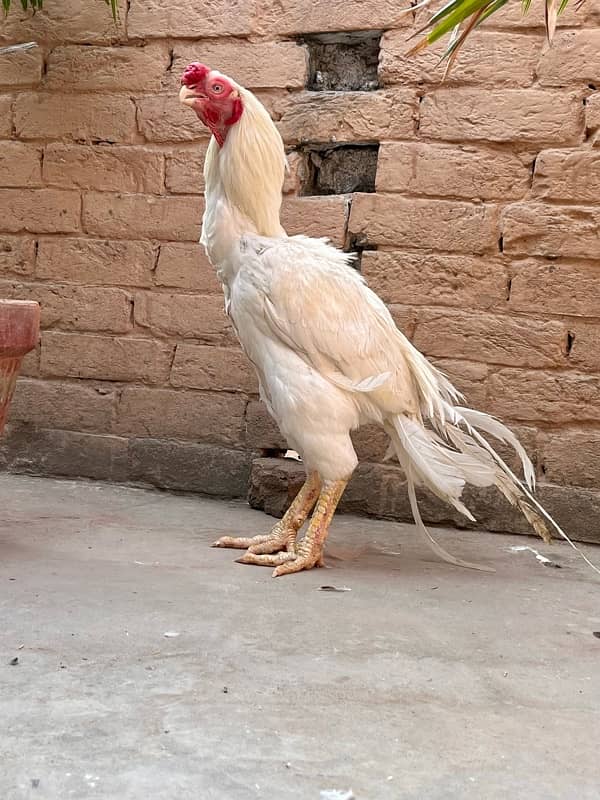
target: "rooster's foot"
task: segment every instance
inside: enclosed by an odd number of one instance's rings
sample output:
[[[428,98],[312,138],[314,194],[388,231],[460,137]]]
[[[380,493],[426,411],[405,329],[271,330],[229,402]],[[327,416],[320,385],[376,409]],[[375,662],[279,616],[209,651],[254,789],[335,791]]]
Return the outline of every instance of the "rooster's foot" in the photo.
[[[275,553],[286,548],[287,550],[291,543],[292,550],[295,546],[296,531],[283,526],[281,521],[277,523],[269,534],[259,535],[252,537],[238,537],[224,536],[215,541],[211,546],[223,548],[246,549],[255,554],[268,554]]]

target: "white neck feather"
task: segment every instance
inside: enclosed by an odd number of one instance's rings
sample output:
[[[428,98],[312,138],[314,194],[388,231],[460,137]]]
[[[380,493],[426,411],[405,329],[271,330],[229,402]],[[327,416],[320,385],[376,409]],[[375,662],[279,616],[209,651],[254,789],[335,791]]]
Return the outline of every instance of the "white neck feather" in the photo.
[[[245,109],[238,123],[231,126],[222,149],[212,137],[206,156],[204,170],[207,203],[214,199],[224,199],[230,207],[250,222],[254,232],[264,236],[278,236],[285,235],[280,223],[280,212],[282,197],[282,189],[286,165],[285,151],[280,134],[265,108],[252,93],[241,87],[237,87]]]

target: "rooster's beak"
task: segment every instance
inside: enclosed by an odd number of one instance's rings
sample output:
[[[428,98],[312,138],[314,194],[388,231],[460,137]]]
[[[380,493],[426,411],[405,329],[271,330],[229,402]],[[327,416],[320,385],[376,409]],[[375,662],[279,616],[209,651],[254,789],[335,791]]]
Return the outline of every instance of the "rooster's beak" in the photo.
[[[180,102],[192,108],[193,108],[197,100],[202,99],[206,99],[205,96],[195,90],[194,88],[183,85],[179,93],[179,98]]]

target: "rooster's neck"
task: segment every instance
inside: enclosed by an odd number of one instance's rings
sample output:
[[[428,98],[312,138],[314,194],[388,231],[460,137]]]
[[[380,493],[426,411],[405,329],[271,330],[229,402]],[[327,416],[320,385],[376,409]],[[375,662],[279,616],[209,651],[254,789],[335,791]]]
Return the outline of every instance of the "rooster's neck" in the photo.
[[[238,86],[244,109],[241,118],[229,131],[221,148],[213,137],[209,146],[205,163],[205,192],[207,207],[214,206],[226,207],[235,225],[243,228],[238,234],[253,233],[270,237],[286,235],[280,223],[282,191],[286,162],[283,143],[277,129],[266,110],[254,95]]]

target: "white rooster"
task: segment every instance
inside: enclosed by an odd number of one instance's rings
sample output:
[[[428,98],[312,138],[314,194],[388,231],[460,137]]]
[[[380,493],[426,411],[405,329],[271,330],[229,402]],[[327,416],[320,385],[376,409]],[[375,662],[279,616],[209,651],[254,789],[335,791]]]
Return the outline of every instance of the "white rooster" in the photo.
[[[197,62],[185,69],[179,97],[212,132],[204,168],[206,205],[201,240],[224,288],[225,307],[243,347],[258,373],[261,396],[291,447],[301,455],[307,474],[307,480],[285,515],[269,534],[248,538],[222,537],[213,546],[248,549],[241,562],[275,566],[274,577],[322,565],[325,539],[337,505],[358,461],[349,433],[365,423],[379,423],[390,437],[390,455],[396,456],[404,470],[416,526],[441,557],[457,565],[478,567],[450,556],[431,537],[420,518],[414,485],[423,485],[473,520],[460,498],[466,482],[479,487],[494,485],[523,513],[543,540],[551,539],[543,517],[568,539],[530,493],[534,486],[533,466],[517,439],[504,425],[486,414],[456,405],[461,397],[448,380],[425,359],[399,331],[385,305],[350,265],[352,257],[330,246],[326,240],[287,235],[279,220],[286,159],[282,140],[270,116],[254,95],[229,78]],[[521,483],[478,431],[481,430],[511,445],[521,457],[526,481]],[[296,543],[298,532],[316,505],[305,538]]]

